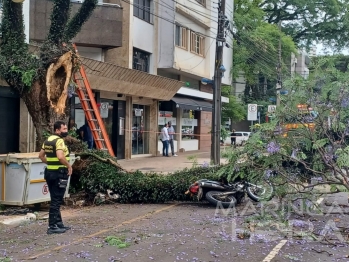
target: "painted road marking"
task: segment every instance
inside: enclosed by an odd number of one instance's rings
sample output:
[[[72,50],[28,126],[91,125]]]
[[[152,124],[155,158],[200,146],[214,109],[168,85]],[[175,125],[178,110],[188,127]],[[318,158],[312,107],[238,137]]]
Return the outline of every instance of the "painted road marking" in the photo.
[[[270,262],[278,253],[281,249],[287,242],[287,240],[281,240],[273,249],[262,262]]]
[[[131,224],[142,219],[146,218],[164,211],[174,207],[178,205],[179,204],[174,204],[148,213],[144,215],[122,222],[122,223],[110,228],[102,230],[87,236],[78,239],[68,244],[57,247],[27,258],[23,259],[24,260],[32,260],[36,259],[41,256],[49,253],[53,251],[58,251],[63,248],[67,247],[80,242],[87,239],[91,238],[110,231],[111,230],[116,229],[125,225],[130,224]]]

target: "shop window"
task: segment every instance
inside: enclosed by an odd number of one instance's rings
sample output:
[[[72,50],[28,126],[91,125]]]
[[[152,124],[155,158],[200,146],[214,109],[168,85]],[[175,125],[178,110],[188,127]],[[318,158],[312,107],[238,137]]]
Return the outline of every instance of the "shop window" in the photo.
[[[150,54],[146,52],[136,49],[134,49],[133,52],[133,69],[149,73]]]
[[[182,140],[198,139],[197,134],[195,133],[197,128],[198,122],[196,118],[195,120],[195,112],[196,111],[183,109],[183,112],[181,120],[182,122],[182,131],[181,129],[182,136]]]

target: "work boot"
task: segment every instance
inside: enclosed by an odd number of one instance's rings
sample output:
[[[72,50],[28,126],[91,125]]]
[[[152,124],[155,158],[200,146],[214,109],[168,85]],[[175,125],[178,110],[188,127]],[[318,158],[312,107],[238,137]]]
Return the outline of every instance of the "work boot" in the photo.
[[[65,231],[67,230],[63,228],[59,228],[56,224],[55,226],[50,226],[47,231],[47,234],[59,234],[67,232]]]
[[[69,230],[72,228],[68,226],[63,226],[65,225],[61,222],[58,222],[57,225],[57,227],[61,229]]]

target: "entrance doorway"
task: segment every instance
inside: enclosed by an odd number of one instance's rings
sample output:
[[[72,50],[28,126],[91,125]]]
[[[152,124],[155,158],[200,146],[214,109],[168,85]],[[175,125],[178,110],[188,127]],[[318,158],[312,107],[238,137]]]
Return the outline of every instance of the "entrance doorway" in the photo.
[[[134,104],[133,107],[132,131],[132,155],[147,154],[149,153],[149,132],[148,134],[149,126],[149,109],[147,106]]]

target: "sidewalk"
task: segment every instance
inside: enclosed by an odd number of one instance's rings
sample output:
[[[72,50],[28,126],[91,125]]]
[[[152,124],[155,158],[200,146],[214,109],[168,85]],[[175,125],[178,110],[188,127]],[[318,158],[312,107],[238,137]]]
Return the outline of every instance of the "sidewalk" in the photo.
[[[210,152],[196,151],[189,151],[191,152],[177,153],[178,157],[169,156],[171,157],[165,157],[161,156],[155,157],[139,157],[128,160],[118,160],[118,163],[124,168],[131,171],[139,170],[145,172],[161,172],[166,173],[173,172],[187,168],[192,168],[194,160],[188,160],[188,157],[195,156],[198,165],[202,165],[206,162],[210,165]],[[224,163],[226,161],[223,159],[221,159],[221,163]]]

